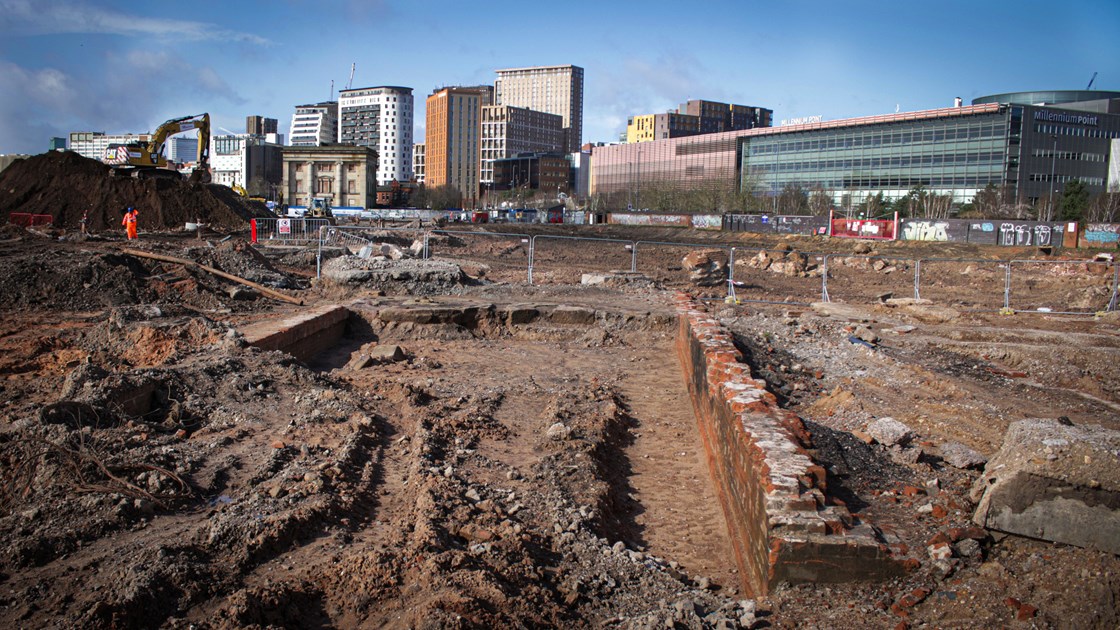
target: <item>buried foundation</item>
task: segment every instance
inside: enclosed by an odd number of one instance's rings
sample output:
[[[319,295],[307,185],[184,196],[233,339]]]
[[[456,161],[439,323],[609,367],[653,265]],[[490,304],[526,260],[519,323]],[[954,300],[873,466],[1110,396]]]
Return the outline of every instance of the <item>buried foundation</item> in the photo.
[[[717,576],[713,580],[753,596],[766,595],[777,583],[828,582],[881,579],[902,574],[905,569],[876,529],[828,499],[824,470],[807,455],[808,434],[797,416],[781,409],[762,381],[754,380],[727,333],[695,303],[681,296],[676,314],[619,308],[608,311],[580,305],[536,303],[496,304],[455,298],[407,300],[376,297],[318,310],[280,322],[257,324],[245,331],[247,341],[262,348],[288,351],[305,360],[318,360],[322,368],[356,372],[352,357],[374,355],[376,346],[394,346],[393,361],[437,366],[438,381],[468,380],[503,395],[495,414],[513,437],[494,446],[494,458],[514,468],[528,466],[542,455],[517,437],[563,423],[563,414],[555,414],[556,424],[538,419],[552,392],[586,378],[587,386],[610,378],[619,361],[646,363],[614,381],[635,421],[628,438],[615,444],[624,464],[601,475],[625,477],[613,484],[613,496],[603,506],[599,532],[631,549],[664,554],[691,570]],[[681,495],[704,498],[705,506],[680,504]],[[665,360],[675,342],[680,364]],[[348,322],[363,333],[343,336]]]
[[[754,379],[727,331],[688,296],[680,295],[677,301],[680,316],[677,349],[686,377],[719,499],[725,513],[744,589],[754,596],[766,595],[777,583],[830,582],[882,579],[902,574],[904,569],[876,528],[857,519],[844,507],[828,500],[825,470],[811,459],[806,451],[810,437],[798,416],[779,407],[776,398],[766,390],[764,381]]]

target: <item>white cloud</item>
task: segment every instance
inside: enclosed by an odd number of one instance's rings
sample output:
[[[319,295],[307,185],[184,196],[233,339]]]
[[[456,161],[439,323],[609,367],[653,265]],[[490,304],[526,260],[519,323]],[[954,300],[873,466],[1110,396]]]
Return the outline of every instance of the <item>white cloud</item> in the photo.
[[[152,53],[134,51],[122,56],[113,55],[106,57],[99,73],[70,74],[55,68],[30,69],[0,60],[0,132],[0,153],[37,153],[46,149],[49,136],[65,137],[71,131],[103,131],[108,133],[143,132],[152,130],[167,118],[215,111],[228,104],[243,105],[248,101],[211,68],[195,66],[184,59],[164,52]]]
[[[16,35],[30,35],[96,33],[130,36],[144,36],[190,40],[227,40],[260,45],[269,45],[269,40],[254,34],[229,30],[210,23],[186,20],[141,17],[117,12],[104,8],[91,6],[85,3],[56,0],[0,0],[0,32]]]

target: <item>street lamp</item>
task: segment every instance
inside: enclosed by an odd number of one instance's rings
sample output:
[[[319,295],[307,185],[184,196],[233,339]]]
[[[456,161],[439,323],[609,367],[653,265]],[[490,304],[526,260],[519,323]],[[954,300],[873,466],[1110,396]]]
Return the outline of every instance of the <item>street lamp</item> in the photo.
[[[1057,149],[1057,136],[1053,134],[1052,165],[1050,181],[1050,193],[1048,203],[1047,221],[1053,220],[1053,201],[1054,195],[1055,173]]]

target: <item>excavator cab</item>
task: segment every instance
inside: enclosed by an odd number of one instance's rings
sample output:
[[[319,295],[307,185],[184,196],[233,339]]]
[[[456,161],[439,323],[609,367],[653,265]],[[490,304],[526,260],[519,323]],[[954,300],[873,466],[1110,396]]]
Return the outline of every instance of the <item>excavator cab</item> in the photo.
[[[331,218],[333,215],[331,210],[329,197],[314,197],[309,200],[308,208],[305,216],[316,218]]]

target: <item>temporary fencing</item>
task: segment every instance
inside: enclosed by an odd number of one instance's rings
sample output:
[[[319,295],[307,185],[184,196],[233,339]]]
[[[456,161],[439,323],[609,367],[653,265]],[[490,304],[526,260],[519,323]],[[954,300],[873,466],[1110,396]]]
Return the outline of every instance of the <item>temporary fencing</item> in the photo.
[[[1013,260],[1008,263],[1006,279],[1006,299],[1005,308],[1014,312],[1032,311],[1065,314],[1085,314],[1114,309],[1117,294],[1116,265],[1108,261],[1066,261]]]
[[[918,258],[836,254],[722,246],[709,243],[688,243],[459,230],[425,230],[413,227],[387,228],[319,225],[320,263],[324,246],[343,246],[353,253],[378,254],[384,241],[395,239],[414,256],[475,263],[484,267],[524,272],[527,284],[579,284],[584,273],[619,271],[640,272],[667,286],[725,285],[728,302],[804,304],[820,301],[871,303],[890,297],[924,299],[963,310],[997,312],[1040,312],[1081,315],[1119,309],[1120,265],[1112,260],[1017,260]],[[691,252],[699,250],[707,252],[700,269],[689,269],[682,261]]]
[[[52,215],[40,214],[18,213],[10,213],[9,218],[9,223],[23,227],[34,227],[54,224]]]
[[[620,239],[536,235],[532,237],[529,273],[529,283],[532,284],[542,276],[551,283],[568,284],[579,284],[584,273],[626,270],[634,270],[635,260],[634,253],[635,241]],[[576,243],[578,247],[563,247],[565,243],[569,244]]]
[[[255,218],[250,221],[251,239],[253,243],[264,242],[276,243],[307,244],[316,242],[319,237],[319,227],[330,226],[330,220],[323,218]]]
[[[894,297],[909,298],[915,292],[914,279],[915,260],[873,255],[833,255],[823,256],[821,275],[822,297],[827,301],[836,301],[870,303]]]
[[[728,298],[733,301],[743,302],[803,304],[824,300],[822,279],[825,257],[821,254],[761,248],[737,248],[732,248],[732,262],[730,266]]]
[[[456,261],[467,261],[505,270],[524,270],[528,282],[532,283],[531,274],[532,239],[528,234],[459,230],[430,230],[427,242],[427,257],[449,259]]]

